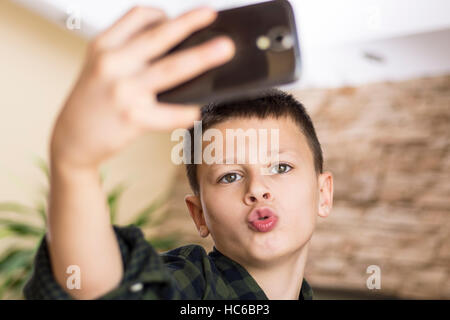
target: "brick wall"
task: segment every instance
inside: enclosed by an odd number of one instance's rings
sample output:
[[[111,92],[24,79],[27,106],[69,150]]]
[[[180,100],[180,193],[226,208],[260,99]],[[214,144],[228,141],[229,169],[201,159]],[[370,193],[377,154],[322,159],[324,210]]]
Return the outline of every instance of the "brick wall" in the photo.
[[[450,76],[437,78],[413,80],[405,82],[373,84],[361,87],[297,92],[296,96],[309,107],[324,151],[326,169],[333,172],[335,180],[334,209],[327,219],[320,219],[311,243],[308,265],[305,272],[308,279],[317,286],[368,291],[365,280],[371,275],[366,273],[368,265],[378,265],[381,271],[381,293],[408,298],[450,298]]]
[[[381,271],[381,288],[377,293],[404,298],[450,298],[450,76],[400,82],[372,84],[354,88],[344,88],[328,90],[303,90],[292,93],[308,108],[324,150],[325,168],[334,174],[334,205],[331,215],[325,219],[319,218],[317,228],[311,242],[310,250],[305,276],[315,288],[350,290],[367,294],[366,280],[371,275],[365,272],[369,265],[378,265]],[[179,169],[170,217],[158,233],[178,232],[186,242],[203,244],[208,251],[212,246],[211,239],[205,240],[200,239],[186,209],[183,198],[190,191],[183,167]]]

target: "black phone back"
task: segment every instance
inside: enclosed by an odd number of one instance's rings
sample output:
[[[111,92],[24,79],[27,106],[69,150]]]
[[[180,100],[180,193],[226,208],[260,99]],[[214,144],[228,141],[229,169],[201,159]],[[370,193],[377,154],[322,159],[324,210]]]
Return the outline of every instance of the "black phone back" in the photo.
[[[235,55],[229,62],[210,70],[180,85],[158,94],[158,101],[173,103],[195,103],[204,104],[212,102],[222,102],[256,95],[263,89],[292,82],[299,78],[300,68],[300,51],[292,7],[287,0],[275,0],[242,7],[219,11],[217,18],[211,25],[194,33],[180,43],[167,53],[168,54],[194,46],[220,35],[227,35],[233,39],[236,49]]]

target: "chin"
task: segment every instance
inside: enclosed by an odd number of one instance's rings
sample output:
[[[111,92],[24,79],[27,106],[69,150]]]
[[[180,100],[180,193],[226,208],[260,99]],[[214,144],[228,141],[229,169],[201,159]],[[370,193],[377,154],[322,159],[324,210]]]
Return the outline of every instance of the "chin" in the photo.
[[[257,263],[262,264],[270,263],[281,258],[286,257],[290,257],[297,252],[300,252],[305,246],[308,243],[308,239],[297,239],[296,243],[286,242],[290,239],[285,239],[277,241],[273,241],[276,239],[259,239],[262,241],[256,241],[252,243],[249,249],[249,253],[253,261],[257,261]]]
[[[271,241],[264,240],[262,241],[256,241],[251,244],[252,246],[249,250],[253,260],[258,261],[262,263],[272,261],[285,254],[289,251],[287,245],[276,241]]]

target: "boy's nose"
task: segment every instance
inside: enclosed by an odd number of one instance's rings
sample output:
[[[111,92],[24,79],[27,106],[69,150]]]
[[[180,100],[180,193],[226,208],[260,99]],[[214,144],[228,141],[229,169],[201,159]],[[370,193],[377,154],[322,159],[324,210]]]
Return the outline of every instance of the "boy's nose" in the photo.
[[[247,193],[246,198],[246,202],[247,204],[251,204],[258,201],[271,200],[272,200],[272,196],[271,193],[266,190],[267,191],[259,192],[251,192]]]
[[[268,181],[267,176],[259,174],[260,173],[256,173],[249,175],[249,179],[247,179],[246,192],[244,198],[244,202],[248,205],[252,205],[256,202],[262,202],[273,201],[274,196],[272,191],[269,185],[270,182]],[[259,167],[254,169],[259,171]]]

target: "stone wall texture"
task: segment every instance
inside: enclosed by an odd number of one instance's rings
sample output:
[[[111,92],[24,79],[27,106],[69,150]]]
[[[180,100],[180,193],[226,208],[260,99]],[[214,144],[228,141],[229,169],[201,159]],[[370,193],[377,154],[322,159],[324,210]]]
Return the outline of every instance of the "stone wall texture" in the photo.
[[[311,115],[324,152],[325,170],[332,171],[334,178],[334,203],[332,213],[325,219],[319,218],[316,230],[311,241],[305,276],[313,287],[337,290],[350,290],[363,293],[371,292],[401,298],[450,299],[450,75],[391,83],[381,83],[335,89],[320,89],[295,91],[291,92],[305,105]],[[211,238],[204,240],[199,237],[184,202],[184,195],[191,192],[184,172],[184,168],[180,166],[168,220],[158,229],[157,234],[176,232],[183,237],[183,242],[203,244],[207,250],[212,248]],[[381,289],[368,290],[366,283],[369,275],[366,268],[371,265],[379,266],[381,273]]]

